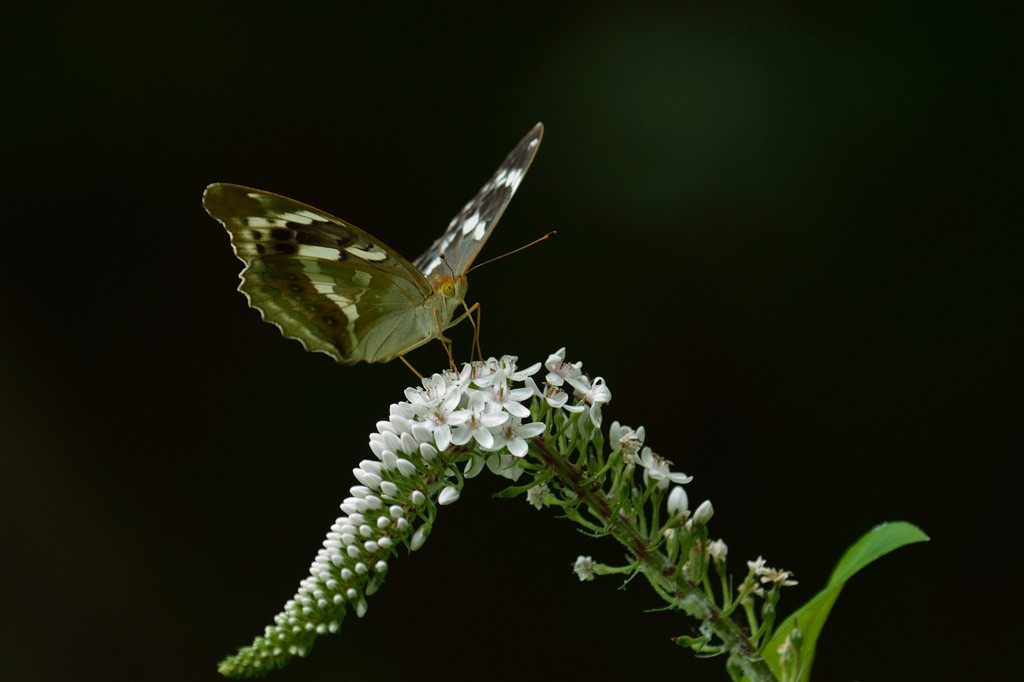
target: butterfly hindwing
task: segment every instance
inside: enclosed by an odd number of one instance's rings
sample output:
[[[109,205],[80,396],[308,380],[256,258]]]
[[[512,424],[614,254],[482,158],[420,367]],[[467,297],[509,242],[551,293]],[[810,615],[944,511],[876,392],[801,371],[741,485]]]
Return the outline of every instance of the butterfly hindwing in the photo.
[[[318,210],[282,196],[242,186],[218,183],[207,187],[203,204],[211,215],[227,227],[236,254],[245,264],[239,288],[266,320],[278,326],[284,336],[299,340],[308,350],[323,352],[344,363],[385,360],[419,342],[414,313],[432,293],[423,275],[396,252],[360,229]]]
[[[432,285],[439,279],[451,274],[462,275],[467,271],[491,233],[518,187],[533,159],[543,135],[543,125],[539,122],[519,143],[510,153],[488,181],[451,221],[445,231],[426,252],[413,262]]]

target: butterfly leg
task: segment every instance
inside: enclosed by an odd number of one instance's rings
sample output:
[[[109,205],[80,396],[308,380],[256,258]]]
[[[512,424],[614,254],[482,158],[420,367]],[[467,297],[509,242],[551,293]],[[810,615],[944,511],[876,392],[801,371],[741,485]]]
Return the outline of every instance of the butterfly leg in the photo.
[[[423,378],[425,377],[421,374],[412,366],[410,362],[406,360],[402,354],[399,354],[397,357],[419,378],[422,383]]]
[[[453,371],[457,371],[448,340],[444,336],[439,309],[434,308],[434,313],[438,331],[438,336],[445,350],[449,360],[450,368]],[[453,325],[457,323],[460,320],[456,320]]]
[[[465,310],[465,316],[469,317],[470,322],[474,329],[474,334],[473,345],[476,351],[479,361],[483,362],[482,350],[480,344],[481,305],[478,301],[471,307],[467,307],[463,300],[463,306]],[[475,309],[476,313],[476,319],[474,322],[472,313]]]
[[[475,303],[471,306],[467,307],[464,301],[463,303],[464,311],[461,315],[451,322],[449,326],[454,326],[468,318],[471,324],[474,328],[474,336],[473,345],[481,361],[483,360],[482,353],[479,342],[479,329],[481,318],[480,312],[481,308],[479,301]],[[476,312],[476,320],[473,319],[473,312]],[[443,336],[442,341],[447,341]]]

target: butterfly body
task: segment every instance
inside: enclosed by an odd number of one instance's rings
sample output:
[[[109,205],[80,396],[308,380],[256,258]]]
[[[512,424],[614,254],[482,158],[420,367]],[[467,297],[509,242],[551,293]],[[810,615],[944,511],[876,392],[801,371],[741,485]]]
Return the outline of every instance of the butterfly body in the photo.
[[[439,336],[460,319],[468,287],[466,273],[514,194],[538,147],[544,129],[538,123],[481,189],[453,219],[441,237],[413,263],[376,238],[346,222],[310,206],[276,194],[232,184],[218,183],[208,185],[202,202],[208,213],[226,226],[236,255],[244,264],[239,289],[263,318],[277,326],[284,336],[298,340],[307,350],[326,353],[342,363],[387,362]]]

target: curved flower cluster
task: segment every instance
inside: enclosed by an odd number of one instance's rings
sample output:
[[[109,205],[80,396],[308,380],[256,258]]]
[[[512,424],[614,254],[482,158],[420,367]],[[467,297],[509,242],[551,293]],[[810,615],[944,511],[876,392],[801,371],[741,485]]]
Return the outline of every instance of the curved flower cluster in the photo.
[[[368,443],[376,459],[363,460],[353,472],[359,482],[340,506],[343,514],[335,521],[297,591],[259,638],[219,664],[220,673],[230,677],[261,675],[295,657],[308,654],[317,635],[336,632],[350,605],[361,618],[367,611],[366,598],[383,583],[391,555],[403,544],[411,551],[422,546],[431,529],[437,506],[454,502],[459,496],[463,482],[456,465],[467,461],[465,476],[473,476],[485,467],[514,480],[522,471],[515,462],[528,453],[529,442],[549,428],[544,422],[530,421],[531,411],[525,402],[540,397],[552,407],[580,414],[587,410],[596,427],[600,424],[600,407],[612,397],[601,378],[592,382],[580,371],[580,364],[564,363],[564,349],[550,356],[545,364],[548,373],[542,389],[530,377],[540,369],[540,363],[519,371],[514,356],[466,364],[460,373],[446,372],[423,379],[422,386],[405,390],[406,400],[391,406],[389,420],[379,422]],[[571,404],[565,386],[569,385],[580,404]]]

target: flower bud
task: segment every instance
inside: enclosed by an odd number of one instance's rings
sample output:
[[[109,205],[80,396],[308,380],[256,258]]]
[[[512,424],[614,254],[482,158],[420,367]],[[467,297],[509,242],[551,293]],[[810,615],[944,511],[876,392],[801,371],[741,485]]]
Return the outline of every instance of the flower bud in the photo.
[[[694,525],[706,525],[710,520],[714,514],[714,510],[710,500],[706,500],[702,502],[694,513],[693,519]]]
[[[668,498],[667,507],[670,515],[675,516],[688,511],[688,497],[684,488],[680,485],[675,485],[671,491]]]
[[[442,506],[453,503],[459,499],[460,495],[460,491],[453,486],[448,486],[441,491],[438,497],[438,504]]]

